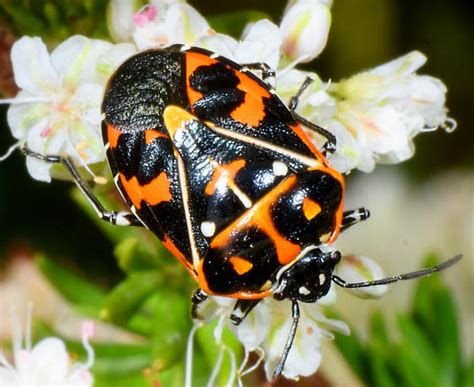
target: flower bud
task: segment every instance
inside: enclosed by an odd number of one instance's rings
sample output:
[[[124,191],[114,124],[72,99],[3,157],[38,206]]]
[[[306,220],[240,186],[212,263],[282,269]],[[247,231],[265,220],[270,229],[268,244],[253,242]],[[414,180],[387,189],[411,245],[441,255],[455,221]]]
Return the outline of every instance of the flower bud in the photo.
[[[290,62],[297,60],[301,62],[306,62],[310,61],[319,55],[325,46],[327,41],[331,20],[331,15],[329,7],[323,2],[316,0],[299,0],[289,7],[282,20],[280,27],[283,39],[282,51],[287,60]]]
[[[362,255],[346,255],[337,268],[337,275],[348,283],[356,283],[377,280],[385,277],[383,270],[374,260]],[[388,285],[377,285],[367,287],[348,289],[351,293],[361,298],[381,298],[388,290]]]
[[[135,13],[139,7],[139,0],[111,0],[107,10],[107,24],[109,32],[115,42],[126,42],[131,41],[132,35],[134,28],[133,18]]]

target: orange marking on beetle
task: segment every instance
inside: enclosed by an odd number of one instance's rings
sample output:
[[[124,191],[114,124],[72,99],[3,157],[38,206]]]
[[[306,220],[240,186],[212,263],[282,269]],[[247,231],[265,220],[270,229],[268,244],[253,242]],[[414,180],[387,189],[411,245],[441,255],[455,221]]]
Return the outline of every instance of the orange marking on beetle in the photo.
[[[147,129],[149,130],[145,130],[145,143],[148,145],[152,143],[156,138],[167,138],[169,137],[165,134],[160,132],[160,131],[153,129]]]
[[[170,182],[166,173],[162,172],[154,179],[149,183],[145,185],[140,184],[134,175],[129,181],[123,174],[119,174],[121,182],[127,195],[135,208],[140,209],[142,200],[146,201],[149,205],[155,205],[163,202],[167,202],[171,200]]]
[[[117,129],[111,125],[107,123],[107,138],[111,149],[116,148],[118,144],[118,141],[122,133],[119,129]]]
[[[253,268],[253,264],[249,261],[248,260],[241,257],[236,256],[232,256],[228,259],[231,264],[234,270],[240,275],[242,275],[248,272]]]
[[[340,204],[335,214],[334,221],[334,227],[328,240],[326,243],[330,244],[334,242],[337,238],[339,234],[343,216],[344,199],[345,189],[345,183],[342,174],[335,170],[330,167],[321,166],[321,167],[308,168],[309,171],[316,170],[322,171],[328,174],[336,180],[341,184],[341,197]]]
[[[163,117],[166,128],[172,140],[174,139],[175,132],[179,129],[185,129],[186,123],[195,120],[199,120],[195,116],[188,112],[184,109],[180,107],[172,105],[168,105],[165,109],[163,113]]]
[[[190,273],[195,280],[197,280],[197,274],[191,262],[187,260],[184,254],[179,250],[171,239],[166,235],[165,234],[165,238],[161,241],[166,248],[181,262]]]
[[[258,228],[268,236],[273,242],[276,249],[279,262],[284,265],[292,261],[298,255],[301,250],[300,246],[285,239],[274,226],[271,216],[271,209],[274,204],[281,195],[291,189],[297,180],[296,176],[290,176],[267,194],[217,235],[211,242],[211,248],[223,248],[227,245],[232,242],[232,237],[235,232],[252,226]]]
[[[299,123],[294,123],[296,124],[289,125],[290,127],[298,136],[312,152],[326,167],[329,167],[329,163],[327,159],[317,148],[314,143],[309,136],[304,130]]]
[[[190,80],[192,75],[196,70],[198,68],[202,66],[209,66],[218,63],[216,60],[211,58],[207,55],[199,53],[187,51],[185,55],[186,79],[186,87],[190,105],[193,105],[204,96],[202,93],[192,88],[190,84]]]
[[[267,89],[246,74],[234,70],[235,75],[238,77],[240,82],[237,86],[237,88],[245,93],[244,100],[241,104],[232,111],[230,115],[235,120],[246,124],[251,127],[258,127],[259,124],[265,116],[265,109],[264,98],[270,98],[271,96]]]
[[[236,174],[245,166],[246,162],[244,159],[239,159],[225,165],[221,165],[217,164],[212,176],[211,180],[207,184],[205,190],[205,194],[209,196],[213,195],[217,189],[218,186],[223,183],[230,188],[236,188],[234,181]]]
[[[197,269],[196,267],[197,276],[197,280],[200,288],[206,293],[210,295],[224,296],[232,298],[241,299],[261,299],[270,296],[273,292],[271,289],[263,290],[259,292],[245,291],[241,291],[233,293],[228,294],[216,293],[210,290],[207,280],[205,276],[202,268],[204,260],[200,260]]]
[[[306,196],[303,200],[302,209],[305,216],[307,220],[311,220],[317,216],[321,211],[321,206],[316,202],[307,197]]]

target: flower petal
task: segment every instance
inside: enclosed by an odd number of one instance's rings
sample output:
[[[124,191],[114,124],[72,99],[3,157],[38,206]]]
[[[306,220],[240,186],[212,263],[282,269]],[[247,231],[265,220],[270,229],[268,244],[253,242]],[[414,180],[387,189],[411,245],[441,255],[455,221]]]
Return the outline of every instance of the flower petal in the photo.
[[[275,24],[268,20],[264,19],[253,24],[247,29],[242,41],[235,53],[236,61],[242,64],[259,62],[257,63],[265,63],[275,70],[277,68],[280,57],[280,49],[281,41],[280,30]]]
[[[92,82],[96,81],[96,64],[100,56],[111,47],[110,43],[103,41],[89,39],[79,34],[68,39],[59,45],[51,54],[51,62],[59,75],[65,87],[72,89],[76,88],[79,83],[86,82]]]
[[[18,87],[35,95],[41,94],[52,86],[58,83],[58,78],[54,69],[51,64],[47,48],[40,38],[23,37],[14,44],[11,51],[11,57],[15,79],[15,81]]]
[[[40,121],[48,117],[50,110],[49,105],[45,103],[14,103],[8,108],[7,115],[7,121],[11,131],[15,138],[20,139],[26,136],[31,127]],[[20,91],[16,97],[19,101],[32,96],[30,92]]]
[[[283,39],[282,51],[287,57],[289,61],[300,60],[303,62],[307,62],[313,59],[321,53],[326,44],[331,23],[331,14],[328,6],[318,1],[311,1],[301,0],[295,2],[287,11],[284,16],[280,26]]]
[[[347,282],[351,283],[371,281],[383,278],[385,277],[383,270],[374,260],[362,255],[346,255],[337,267],[337,275],[342,278]],[[380,298],[388,291],[389,285],[378,285],[374,286],[350,289],[344,289],[361,298]]]
[[[304,308],[300,308],[301,313],[299,326],[291,349],[288,355],[283,371],[283,375],[289,379],[297,379],[301,376],[308,376],[314,374],[319,367],[321,359],[321,332],[316,322],[312,320],[306,312]],[[286,343],[292,322],[291,313],[291,306],[290,302],[278,301],[286,306],[280,306],[281,312],[273,311],[272,329],[270,332],[264,349],[268,357],[265,363],[265,371],[268,380],[272,379],[273,373],[281,357],[284,347]],[[285,314],[281,313],[284,311],[288,312]]]
[[[13,369],[8,369],[1,366],[0,367],[0,382],[2,386],[14,386],[21,385],[21,381],[17,372]]]
[[[239,340],[244,346],[247,351],[254,351],[258,346],[259,348],[267,335],[270,327],[270,321],[269,316],[271,312],[269,308],[266,300],[262,300],[242,322],[237,326],[229,324],[230,329],[235,332]]]
[[[410,75],[416,71],[425,64],[427,59],[425,55],[418,51],[413,51],[405,55],[395,59],[387,63],[380,65],[369,71],[370,74],[379,76],[384,77],[395,75],[400,76],[405,76]]]
[[[115,42],[124,42],[131,41],[134,28],[133,17],[136,11],[137,2],[133,0],[110,0],[107,12],[107,24],[109,32]]]
[[[192,7],[186,3],[176,2],[169,5],[162,10],[158,7],[158,15],[164,15],[149,22],[137,27],[133,35],[136,46],[140,49],[163,46],[178,43],[183,43],[193,45],[199,37],[206,35],[210,33],[210,27],[205,18],[201,15]]]
[[[56,337],[49,337],[36,344],[31,352],[32,367],[28,370],[37,384],[63,384],[67,374],[69,359],[64,342]]]
[[[217,33],[210,35],[204,35],[198,38],[196,42],[197,46],[207,49],[225,57],[232,60],[237,61],[237,58],[235,57],[235,53],[239,45],[239,42],[233,38],[229,36],[224,34]]]

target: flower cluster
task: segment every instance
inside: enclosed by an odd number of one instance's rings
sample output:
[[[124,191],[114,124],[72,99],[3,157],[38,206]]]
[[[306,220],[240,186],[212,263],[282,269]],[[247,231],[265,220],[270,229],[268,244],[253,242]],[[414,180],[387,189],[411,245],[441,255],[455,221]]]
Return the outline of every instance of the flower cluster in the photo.
[[[85,387],[93,385],[93,378],[89,370],[94,362],[94,352],[88,340],[93,334],[94,327],[92,322],[88,321],[83,324],[81,339],[83,346],[87,353],[87,361],[83,363],[71,361],[64,342],[56,337],[46,337],[33,347],[31,343],[31,308],[27,320],[24,339],[21,330],[21,325],[14,314],[12,323],[13,333],[13,365],[8,361],[1,351],[0,354],[0,384],[6,386],[29,385],[48,385],[81,386]]]
[[[31,150],[44,154],[66,154],[82,167],[105,160],[105,155],[102,149],[100,133],[100,105],[106,81],[117,65],[134,52],[135,48],[130,44],[121,44],[115,45],[104,41],[88,39],[82,36],[74,36],[62,43],[49,55],[43,42],[38,38],[23,37],[14,44],[11,55],[16,83],[21,90],[14,99],[5,101],[12,104],[8,111],[8,122],[13,134],[19,141],[20,146],[26,142]],[[27,167],[32,177],[38,180],[49,181],[51,165],[32,158],[27,157]]]
[[[100,137],[100,109],[102,94],[108,78],[119,64],[138,50],[180,43],[206,48],[239,63],[265,63],[275,71],[275,78],[271,81],[281,99],[287,103],[297,94],[305,80],[310,78],[311,82],[301,95],[297,109],[299,114],[333,133],[337,139],[337,150],[330,158],[333,166],[345,174],[356,168],[366,172],[372,171],[377,163],[397,163],[409,158],[414,154],[413,138],[421,132],[443,127],[448,130],[454,129],[456,123],[447,117],[445,102],[446,88],[439,79],[415,74],[427,59],[422,54],[415,51],[392,61],[339,82],[324,82],[316,73],[296,69],[297,64],[311,61],[321,53],[326,44],[331,23],[331,0],[290,0],[279,25],[265,19],[249,24],[238,39],[214,31],[204,17],[184,0],[152,0],[144,7],[137,9],[133,0],[112,0],[109,7],[108,26],[115,43],[75,36],[60,44],[49,54],[43,42],[38,38],[23,37],[12,48],[12,61],[16,83],[21,90],[15,98],[1,101],[12,104],[8,111],[8,122],[18,146],[24,145],[41,154],[65,154],[95,177],[90,166],[106,159]],[[270,377],[282,351],[291,323],[290,306],[283,302],[263,300],[239,327],[231,327],[248,351],[260,350],[266,358],[265,369]],[[332,336],[326,328],[347,332],[347,325],[325,318],[319,307],[335,298],[331,295],[313,305],[302,305],[300,328],[282,374],[289,378],[313,374],[319,366],[321,339]],[[382,275],[379,267],[366,257],[352,257],[343,260],[339,269],[347,281],[371,280]],[[35,179],[49,181],[54,174],[49,165],[27,157],[28,170]],[[223,316],[231,313],[231,303],[218,301],[217,315]],[[376,288],[362,291],[364,296],[380,296],[386,289]],[[308,130],[315,142],[321,144],[324,139]],[[63,353],[65,348],[55,341],[47,341]],[[25,352],[33,359],[36,347]],[[15,372],[2,360],[9,372]]]

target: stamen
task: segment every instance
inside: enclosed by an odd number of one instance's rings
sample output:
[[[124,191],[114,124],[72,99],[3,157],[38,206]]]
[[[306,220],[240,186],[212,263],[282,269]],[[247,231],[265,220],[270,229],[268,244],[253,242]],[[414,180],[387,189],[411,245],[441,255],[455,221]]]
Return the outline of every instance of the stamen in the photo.
[[[224,346],[220,346],[218,357],[210,377],[207,384],[207,387],[213,387],[215,384],[215,380],[217,376],[221,369],[222,365],[223,357],[225,349]]]
[[[95,180],[97,177],[90,168],[85,162],[84,159],[73,144],[71,137],[70,130],[71,129],[67,128],[66,133],[66,137],[68,144],[73,150],[79,160],[80,163],[83,168],[88,172],[91,177]]]
[[[421,132],[426,133],[433,132],[437,130],[439,126],[426,126],[421,129]]]
[[[259,352],[259,357],[257,361],[251,366],[250,367],[239,372],[239,378],[240,378],[252,372],[259,367],[259,366],[263,360],[265,355],[265,353],[263,349],[259,347],[258,347],[253,351],[258,352]],[[248,358],[248,352],[246,349],[246,355]]]
[[[222,367],[223,356],[224,352],[228,352],[231,364],[231,368],[226,386],[231,387],[234,385],[234,381],[237,377],[237,373],[235,355],[231,349],[222,341],[222,337],[224,322],[227,316],[221,316],[217,325],[214,331],[214,335],[216,339],[216,344],[220,347],[220,351],[214,368],[207,384],[208,387],[211,387],[215,385],[215,381]]]
[[[0,348],[0,365],[4,366],[6,368],[11,371],[16,371],[14,367],[9,363],[4,354],[2,350]]]
[[[95,354],[93,349],[90,344],[89,340],[94,334],[95,327],[94,323],[90,320],[86,320],[82,325],[81,332],[81,340],[84,348],[85,348],[87,355],[87,360],[85,364],[81,364],[79,368],[86,369],[90,369],[94,362]]]
[[[200,328],[202,324],[195,323],[190,332],[188,337],[186,349],[186,353],[185,374],[185,387],[192,387],[192,365],[193,359],[192,361],[193,353],[193,347],[194,337],[196,332],[198,328]]]
[[[0,162],[4,161],[5,160],[17,149],[21,146],[21,142],[20,141],[10,146],[10,147],[7,151],[3,156],[0,156]]]
[[[31,334],[32,313],[32,310],[33,306],[31,302],[29,302],[27,308],[26,324],[25,333],[25,341],[26,349],[29,353],[32,349]]]
[[[457,127],[457,121],[454,119],[448,116],[442,127],[447,133],[452,133]]]
[[[12,327],[12,343],[13,353],[18,353],[21,351],[22,347],[22,331],[21,324],[16,313],[16,308],[12,307],[12,317],[11,321]]]

